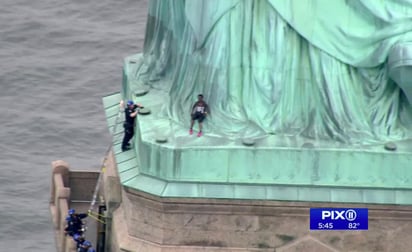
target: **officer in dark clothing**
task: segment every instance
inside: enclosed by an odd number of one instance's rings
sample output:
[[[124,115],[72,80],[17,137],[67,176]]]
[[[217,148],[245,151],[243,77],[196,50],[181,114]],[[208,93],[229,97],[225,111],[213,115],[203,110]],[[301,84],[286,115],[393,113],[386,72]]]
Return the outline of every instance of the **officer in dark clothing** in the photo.
[[[130,149],[129,144],[129,142],[134,135],[135,119],[137,115],[138,111],[139,108],[143,108],[143,106],[136,104],[131,100],[127,101],[127,106],[125,110],[125,114],[124,133],[124,137],[123,139],[121,149],[122,147],[122,151],[126,151]]]
[[[92,244],[91,242],[86,240],[87,241],[84,241],[82,245],[79,247],[78,252],[96,252],[94,248],[93,249]]]
[[[82,247],[84,242],[85,242],[85,240],[83,236],[83,235],[78,234],[74,234],[73,237],[73,239],[76,243],[76,251],[77,251]]]
[[[82,234],[83,232],[82,227],[83,229],[83,223],[82,219],[86,218],[88,215],[89,214],[81,213],[77,214],[74,209],[70,209],[68,212],[68,216],[66,217],[66,221],[67,223],[65,229],[65,233],[68,235],[73,236],[76,234]]]

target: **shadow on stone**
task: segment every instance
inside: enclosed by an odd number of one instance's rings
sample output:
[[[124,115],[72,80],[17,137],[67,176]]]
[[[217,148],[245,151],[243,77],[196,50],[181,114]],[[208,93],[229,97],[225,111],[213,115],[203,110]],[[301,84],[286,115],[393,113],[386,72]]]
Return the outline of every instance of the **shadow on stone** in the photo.
[[[194,246],[205,246],[222,247],[227,247],[227,246],[224,242],[218,241],[198,240],[200,241],[190,241],[184,242],[185,245]]]
[[[286,243],[294,240],[296,238],[293,236],[281,234],[276,234],[276,238],[277,237],[281,240]]]

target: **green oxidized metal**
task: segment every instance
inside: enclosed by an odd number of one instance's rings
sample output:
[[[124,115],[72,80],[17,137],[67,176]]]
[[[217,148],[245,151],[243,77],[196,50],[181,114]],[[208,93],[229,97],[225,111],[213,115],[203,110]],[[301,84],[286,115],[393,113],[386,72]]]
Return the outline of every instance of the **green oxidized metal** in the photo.
[[[377,203],[412,204],[412,173],[409,168],[412,150],[411,131],[412,72],[409,67],[412,62],[412,3],[389,0],[384,4],[380,1],[276,0],[225,0],[200,0],[182,1],[150,1],[144,52],[125,59],[122,94],[106,97],[104,101],[109,124],[113,107],[120,98],[132,98],[150,108],[152,114],[138,117],[134,152],[116,152],[119,172],[124,186],[166,197],[197,197]],[[211,114],[205,122],[205,137],[198,138],[188,135],[189,115],[190,108],[199,93],[203,94],[211,109]],[[397,147],[389,152],[385,146],[389,141]],[[155,141],[160,138],[168,140],[161,143]],[[254,144],[244,145],[245,139]]]

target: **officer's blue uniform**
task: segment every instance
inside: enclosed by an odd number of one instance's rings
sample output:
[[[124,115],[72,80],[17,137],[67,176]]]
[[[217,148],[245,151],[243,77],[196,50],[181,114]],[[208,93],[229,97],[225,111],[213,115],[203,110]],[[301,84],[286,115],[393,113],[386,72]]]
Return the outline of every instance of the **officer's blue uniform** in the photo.
[[[74,210],[72,209],[69,210],[69,214],[66,218],[67,226],[65,229],[66,233],[71,236],[73,236],[76,234],[81,234],[82,232],[82,226],[83,224],[82,219],[86,218],[89,215],[85,214],[75,214]]]
[[[128,146],[129,142],[134,135],[135,119],[134,117],[131,117],[131,114],[135,112],[140,106],[137,105],[132,102],[134,101],[128,101],[127,106],[125,110],[125,114],[124,131],[124,137],[123,139],[121,149],[122,147],[122,151],[124,151],[128,150]]]
[[[74,236],[73,234],[73,239],[76,243],[76,251],[78,251],[81,246],[82,246],[85,241],[83,237],[81,235],[77,234],[75,234]]]
[[[78,252],[96,252],[94,248],[92,248],[92,245],[90,241],[84,241],[82,245],[78,250]]]

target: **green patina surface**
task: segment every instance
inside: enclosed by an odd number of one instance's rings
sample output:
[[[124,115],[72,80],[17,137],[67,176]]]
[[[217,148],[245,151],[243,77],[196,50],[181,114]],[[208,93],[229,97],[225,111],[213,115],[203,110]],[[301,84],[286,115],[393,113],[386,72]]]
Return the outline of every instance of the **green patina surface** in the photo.
[[[121,122],[114,135],[114,149],[121,180],[124,186],[166,197],[199,197],[241,199],[253,199],[404,204],[412,204],[412,172],[409,166],[412,156],[412,80],[412,26],[409,18],[412,14],[412,4],[399,0],[375,1],[285,0],[191,0],[149,1],[148,19],[143,53],[131,56],[124,60],[122,93],[103,98],[109,129],[115,123],[119,99],[133,99],[151,110],[151,114],[138,116],[133,151],[120,152],[119,144],[122,134]],[[200,138],[188,136],[189,111],[198,93],[203,93],[212,111],[204,126],[205,136]],[[396,151],[386,151],[383,146],[391,140],[396,144]],[[256,143],[249,147],[241,143],[245,138]],[[155,140],[164,138],[168,141],[161,144]]]
[[[382,145],[364,146],[364,149],[338,148],[328,148],[315,143],[313,148],[305,148],[300,145],[292,146],[306,142],[259,139],[253,147],[242,146],[240,140],[226,139],[213,135],[200,138],[189,136],[184,125],[172,124],[161,115],[162,92],[153,90],[145,96],[134,99],[152,110],[151,115],[139,116],[133,150],[121,153],[120,144],[123,133],[122,124],[123,114],[113,138],[115,155],[122,184],[127,187],[164,197],[190,197],[234,199],[251,199],[363,203],[412,204],[412,175],[409,168],[410,155],[409,144],[398,143],[398,150],[394,152],[385,151]],[[114,94],[103,99],[109,129],[113,128],[118,110],[118,105],[122,94]],[[167,136],[168,142],[164,144],[155,143],[158,135]]]
[[[165,100],[168,117],[177,122],[189,123],[188,110],[198,92],[203,94],[211,109],[210,119],[207,123],[211,132],[233,138],[241,135],[251,137],[262,137],[270,134],[307,137],[318,140],[358,144],[405,140],[412,138],[412,66],[412,24],[409,19],[412,14],[412,2],[400,0],[371,1],[365,0],[341,1],[317,0],[196,0],[190,1],[177,0],[173,1],[150,1],[142,66],[130,75],[151,86],[167,90],[169,99]]]

